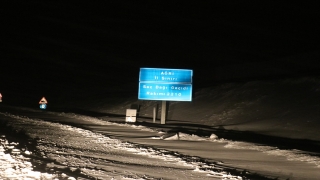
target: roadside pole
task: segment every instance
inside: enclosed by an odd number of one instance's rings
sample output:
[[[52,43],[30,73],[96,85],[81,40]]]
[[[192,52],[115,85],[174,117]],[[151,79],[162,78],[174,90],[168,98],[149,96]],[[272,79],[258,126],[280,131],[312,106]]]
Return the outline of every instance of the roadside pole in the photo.
[[[153,109],[153,122],[154,124],[158,116],[158,112],[159,106],[157,102],[155,106]]]
[[[161,116],[161,124],[165,124],[166,116],[166,101],[162,101]]]
[[[156,115],[156,107],[153,107],[153,123],[155,123]]]

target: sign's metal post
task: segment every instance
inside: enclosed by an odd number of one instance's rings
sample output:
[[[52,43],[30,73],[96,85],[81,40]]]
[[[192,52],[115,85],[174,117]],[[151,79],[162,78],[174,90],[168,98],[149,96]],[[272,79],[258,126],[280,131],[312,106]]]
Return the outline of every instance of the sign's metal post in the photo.
[[[162,101],[161,116],[161,124],[165,124],[166,116],[166,101]]]
[[[155,123],[156,115],[156,107],[154,107],[153,110],[153,123]]]

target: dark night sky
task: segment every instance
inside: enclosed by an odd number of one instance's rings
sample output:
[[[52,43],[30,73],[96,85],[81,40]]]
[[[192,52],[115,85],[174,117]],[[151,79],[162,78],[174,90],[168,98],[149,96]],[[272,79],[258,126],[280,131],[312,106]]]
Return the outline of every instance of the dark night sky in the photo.
[[[319,56],[319,11],[315,5],[290,2],[268,1],[264,2],[256,1],[197,1],[190,4],[179,2],[151,1],[107,1],[91,2],[77,1],[73,2],[57,1],[35,1],[7,0],[0,8],[1,30],[1,59],[0,72],[1,78],[0,91],[7,91],[11,90],[42,93],[45,91],[58,92],[84,89],[107,88],[122,89],[120,85],[129,83],[131,88],[123,91],[136,91],[140,67],[188,68],[194,70],[194,76],[195,88],[199,87],[208,86],[216,82],[290,76],[295,75],[318,75],[320,68],[318,64]]]

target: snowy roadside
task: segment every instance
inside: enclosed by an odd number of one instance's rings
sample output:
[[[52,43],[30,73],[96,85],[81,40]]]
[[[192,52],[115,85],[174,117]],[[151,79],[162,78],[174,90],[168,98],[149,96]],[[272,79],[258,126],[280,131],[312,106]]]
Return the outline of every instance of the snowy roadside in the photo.
[[[37,148],[38,152],[29,152],[32,153],[37,153],[38,159],[38,164],[45,164],[44,169],[52,173],[41,172],[29,173],[30,174],[37,174],[33,176],[25,174],[24,178],[37,179],[46,178],[53,179],[57,176],[66,176],[63,178],[72,178],[80,177],[84,175],[91,179],[157,179],[161,178],[170,179],[176,179],[175,177],[179,177],[178,179],[208,179],[243,179],[240,176],[231,174],[225,171],[221,167],[217,167],[213,164],[207,164],[195,159],[191,162],[185,160],[178,154],[173,154],[168,151],[154,149],[150,147],[140,147],[130,143],[117,140],[83,129],[57,123],[47,122],[41,120],[31,119],[6,113],[1,113],[2,115],[14,119],[14,121],[9,121],[7,125],[19,132],[24,131],[26,135],[33,139],[37,139]],[[21,171],[26,171],[22,165],[19,171],[11,171],[11,174],[3,174],[1,178],[17,177],[21,175]],[[29,159],[23,158],[24,162],[31,164]],[[3,162],[9,163],[9,166],[13,166],[8,159]],[[30,164],[28,173],[29,172],[34,172]],[[67,172],[65,173],[60,173],[55,176],[56,172]],[[4,156],[9,156],[5,153]]]
[[[164,140],[173,140],[196,141],[207,141],[223,143],[225,144],[224,148],[238,149],[242,149],[258,151],[268,154],[272,156],[281,156],[286,158],[290,161],[298,161],[305,162],[309,164],[313,164],[315,167],[320,168],[320,154],[310,154],[310,152],[306,152],[301,150],[293,149],[283,149],[276,147],[246,142],[238,141],[234,141],[222,138],[220,138],[214,134],[209,135],[211,136],[204,137],[193,134],[188,134],[177,131],[176,133],[168,135]],[[88,116],[71,113],[67,113],[47,112],[50,114],[61,116],[74,118],[79,119],[90,122],[95,124],[106,125],[113,125],[120,126],[129,127],[143,131],[148,131],[160,133],[160,137],[153,137],[156,139],[165,137],[165,132],[161,132],[158,128],[154,128],[141,125],[122,123],[111,122]]]
[[[21,179],[25,180],[29,179],[44,180],[75,180],[75,178],[73,177],[67,176],[66,174],[62,173],[58,173],[52,174],[44,172],[35,171],[31,162],[30,161],[30,157],[27,157],[33,152],[31,152],[27,150],[17,149],[15,146],[19,144],[15,142],[8,142],[5,135],[1,135],[0,142],[0,176],[1,178],[10,179]]]
[[[18,116],[7,113],[1,113],[7,117],[10,117],[16,120],[19,119],[33,125],[32,127],[38,127],[37,131],[33,133],[33,137],[37,138],[40,145],[45,144],[42,152],[50,153],[54,159],[64,159],[63,162],[72,160],[77,163],[70,165],[62,165],[62,167],[74,167],[69,169],[69,172],[83,172],[89,169],[100,170],[97,166],[100,162],[96,161],[92,161],[92,156],[106,160],[101,153],[94,153],[95,150],[111,154],[102,147],[93,150],[85,146],[85,141],[79,148],[79,143],[68,145],[68,143],[75,141],[83,140],[87,139],[90,145],[96,140],[102,138],[101,143],[106,144],[109,146],[115,146],[104,139],[106,136],[79,128],[63,125],[59,123],[52,123],[39,120],[33,118],[31,119],[24,116]],[[204,178],[215,177],[218,179],[229,178],[234,179],[241,178],[238,171],[233,175],[226,171],[223,164],[207,163],[195,156],[187,157],[183,157],[183,155],[176,152],[154,149],[154,148],[138,146],[134,144],[110,138],[112,143],[115,140],[122,145],[118,145],[118,150],[124,150],[133,154],[143,155],[157,159],[168,161],[185,162],[185,167],[184,175],[188,172],[201,172]],[[302,162],[313,166],[319,169],[319,157],[310,155],[304,152],[296,150],[285,150],[274,147],[235,141],[219,138],[214,133],[209,137],[202,137],[192,134],[179,133],[179,137],[176,135],[164,137],[164,141],[174,141],[179,140],[178,142],[184,141],[188,144],[193,141],[200,141],[224,144],[224,147],[228,149],[240,149],[258,151],[268,155],[270,158],[275,157],[281,157],[285,158],[289,161],[296,162]],[[42,116],[50,116],[63,120],[67,118],[74,120],[78,123],[89,124],[94,124],[103,127],[114,127],[129,129],[135,129],[138,131],[153,132],[151,134],[158,134],[158,136],[150,137],[152,139],[159,139],[163,133],[156,129],[140,125],[110,122],[99,118],[71,113],[55,112],[24,109],[27,111],[38,112],[35,114],[42,114]],[[118,179],[128,178],[138,178],[147,179],[155,176],[146,176],[145,170],[140,170],[135,166],[128,169],[134,169],[139,173],[128,176],[127,173],[120,173],[122,177]],[[127,159],[119,161],[119,156],[114,159],[106,159],[113,166],[119,162],[128,164]],[[90,162],[95,165],[90,167],[76,166],[78,164],[87,164],[84,162]],[[62,133],[57,137],[57,133],[68,126],[66,134]],[[17,130],[24,127],[23,125],[17,125],[17,120],[13,124]],[[144,168],[153,173],[160,170],[154,170],[156,166],[150,169]],[[152,162],[147,166],[153,166],[154,162],[148,158],[148,162]],[[85,153],[90,158],[84,161],[85,156],[81,153]],[[120,167],[114,171],[119,176]],[[56,138],[53,135],[48,137],[48,132],[55,134]],[[40,133],[45,138],[38,139]],[[42,127],[50,127],[55,127],[44,130]],[[45,139],[51,139],[51,142],[46,141],[42,142]],[[74,150],[74,148],[83,150],[78,152]],[[137,160],[133,160],[135,164],[140,164]],[[167,164],[161,167],[173,167]],[[109,179],[111,176],[107,178],[106,173],[104,178]],[[178,177],[173,172],[172,176]],[[95,173],[92,177],[98,177]],[[177,174],[182,172],[173,171]],[[125,158],[129,157],[124,153]],[[65,140],[59,142],[61,138]],[[159,177],[164,177],[162,173]],[[80,160],[76,159],[81,156]],[[53,168],[57,168],[55,164]],[[70,138],[65,139],[66,136]],[[52,148],[54,151],[50,152]],[[87,154],[89,152],[94,154]],[[316,177],[311,175],[312,178]],[[49,147],[47,145],[51,143]],[[57,152],[60,152],[57,156]],[[169,177],[164,179],[170,179]],[[158,156],[153,156],[155,154]]]

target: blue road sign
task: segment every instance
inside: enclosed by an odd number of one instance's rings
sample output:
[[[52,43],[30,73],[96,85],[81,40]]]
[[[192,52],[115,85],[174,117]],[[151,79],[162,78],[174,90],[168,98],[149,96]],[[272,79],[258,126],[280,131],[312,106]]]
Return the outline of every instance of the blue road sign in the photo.
[[[175,101],[192,101],[192,81],[193,71],[185,69],[175,69],[153,68],[140,68],[139,86],[138,99],[143,100],[152,100]]]
[[[40,104],[40,109],[46,109],[47,105],[45,104]]]
[[[149,82],[168,83],[187,83],[191,84],[192,82],[193,71],[192,70],[182,69],[174,69],[154,68],[140,68],[140,76],[139,81],[142,82]]]
[[[154,83],[139,83],[139,88],[138,99],[145,100],[154,100],[183,101],[191,101],[192,95],[192,85],[190,84],[174,84]]]

